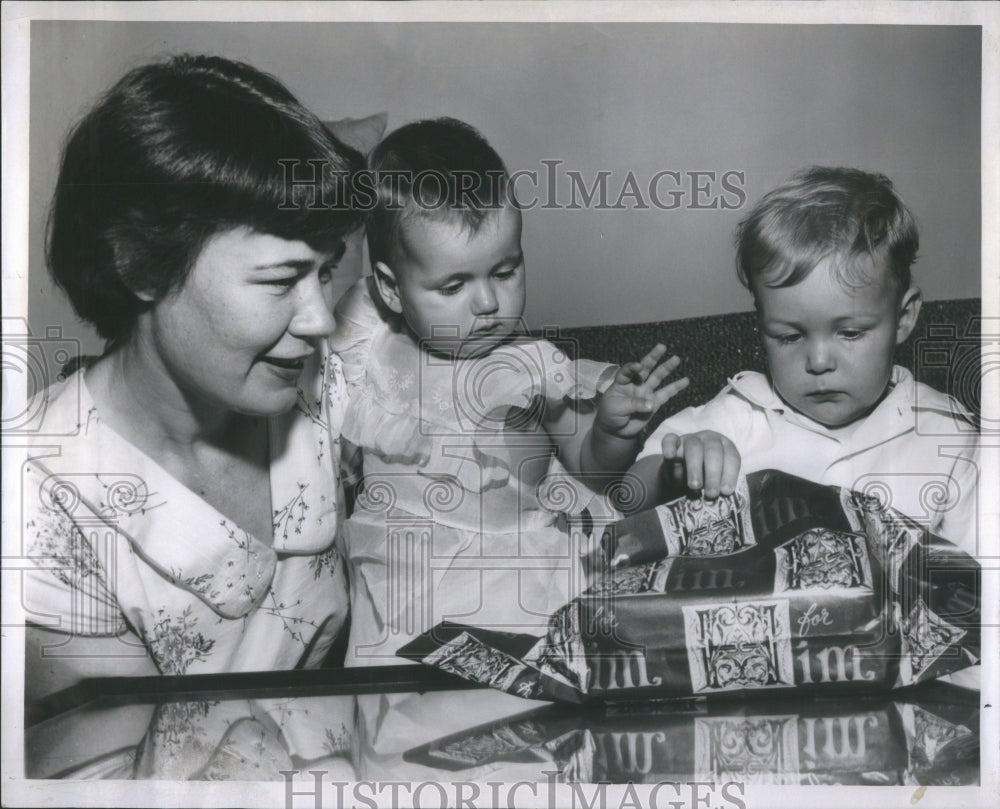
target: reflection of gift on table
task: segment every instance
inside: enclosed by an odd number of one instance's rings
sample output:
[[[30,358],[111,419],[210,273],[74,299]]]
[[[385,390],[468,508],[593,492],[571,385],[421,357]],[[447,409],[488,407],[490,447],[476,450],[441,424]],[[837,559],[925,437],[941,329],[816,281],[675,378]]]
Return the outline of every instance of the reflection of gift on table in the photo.
[[[405,752],[447,734],[463,735],[470,728],[500,725],[537,708],[538,702],[522,700],[498,691],[471,689],[467,690],[421,693],[362,695],[358,697],[358,721],[356,761],[358,778],[362,780],[412,782],[449,781],[450,766],[438,767],[434,761],[414,761]],[[463,780],[483,782],[507,782],[525,780],[544,780],[541,770],[528,759],[493,757],[465,764]]]
[[[966,784],[978,782],[978,705],[970,701],[942,705],[932,696],[910,696],[907,700],[866,699],[755,701],[745,706],[727,702],[692,704],[656,703],[585,710],[548,707],[506,721],[471,729],[407,751],[405,759],[458,774],[489,763],[536,761],[562,782],[658,783],[695,781],[754,784],[892,784],[937,782],[944,763],[950,768],[950,784]]]
[[[712,501],[684,498],[619,521],[608,528],[602,540],[608,565],[588,591],[553,614],[544,639],[444,624],[404,647],[401,654],[523,696],[560,700],[631,699],[793,689],[813,692],[868,691],[912,685],[979,662],[979,565],[950,542],[929,535],[912,520],[859,493],[813,483],[775,471],[750,474],[734,495]]]

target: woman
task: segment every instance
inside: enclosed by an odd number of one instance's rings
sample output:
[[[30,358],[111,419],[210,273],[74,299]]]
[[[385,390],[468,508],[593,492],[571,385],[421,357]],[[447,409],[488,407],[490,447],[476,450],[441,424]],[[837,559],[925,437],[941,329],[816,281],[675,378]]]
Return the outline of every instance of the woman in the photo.
[[[316,665],[328,651],[344,621],[347,603],[342,565],[333,548],[342,500],[338,474],[341,367],[324,345],[333,328],[331,283],[346,235],[361,218],[343,204],[351,173],[362,167],[361,156],[331,135],[277,80],[243,64],[215,57],[182,56],[136,68],[119,81],[74,129],[65,149],[48,232],[48,267],[79,313],[108,341],[106,351],[94,364],[47,391],[44,430],[51,448],[34,450],[25,481],[27,545],[40,565],[26,578],[28,699],[59,688],[82,676],[263,670]]]

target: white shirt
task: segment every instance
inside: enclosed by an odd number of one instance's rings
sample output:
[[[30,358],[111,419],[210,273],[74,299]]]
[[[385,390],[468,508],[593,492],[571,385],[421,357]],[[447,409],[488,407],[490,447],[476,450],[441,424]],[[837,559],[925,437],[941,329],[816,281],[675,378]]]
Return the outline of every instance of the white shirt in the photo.
[[[665,420],[649,438],[638,458],[660,455],[662,438],[669,433],[683,434],[705,430],[715,430],[734,442],[742,458],[741,472],[745,474],[764,469],[775,469],[823,484],[842,486],[880,497],[883,504],[903,512],[939,536],[949,540],[976,557],[978,542],[978,433],[958,401],[915,380],[907,369],[895,366],[890,382],[890,391],[870,415],[846,429],[832,430],[794,411],[779,398],[766,376],[755,372],[740,372],[710,403],[685,410]]]

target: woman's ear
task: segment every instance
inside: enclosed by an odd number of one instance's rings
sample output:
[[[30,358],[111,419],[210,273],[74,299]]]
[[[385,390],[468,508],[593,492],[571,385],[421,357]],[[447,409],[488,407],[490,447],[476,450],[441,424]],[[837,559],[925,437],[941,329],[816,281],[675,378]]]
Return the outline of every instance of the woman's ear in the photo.
[[[147,264],[142,248],[126,233],[103,234],[98,241],[99,248],[108,252],[111,260],[110,267],[122,285],[137,299],[147,304],[155,303],[160,296],[144,270]]]
[[[373,267],[373,274],[379,294],[386,306],[396,314],[402,314],[402,307],[397,280],[392,270],[384,262],[376,261]]]
[[[156,295],[150,291],[134,288],[130,286],[129,288],[135,297],[146,303],[153,303],[156,299]]]
[[[909,337],[915,326],[922,304],[922,292],[917,286],[911,286],[903,295],[900,301],[896,338],[896,344],[900,345]]]
[[[154,290],[146,288],[144,280],[132,277],[136,273],[129,273],[122,269],[118,269],[118,277],[123,285],[127,288],[129,292],[139,300],[146,303],[153,303],[157,300],[157,296]]]

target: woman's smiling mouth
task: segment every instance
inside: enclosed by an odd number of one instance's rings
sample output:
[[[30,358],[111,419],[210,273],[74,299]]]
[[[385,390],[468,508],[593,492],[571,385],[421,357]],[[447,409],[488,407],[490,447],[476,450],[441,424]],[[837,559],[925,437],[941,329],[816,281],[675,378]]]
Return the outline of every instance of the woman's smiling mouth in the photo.
[[[311,354],[291,358],[268,356],[263,356],[262,361],[276,369],[281,371],[298,374],[303,370],[306,361]]]

